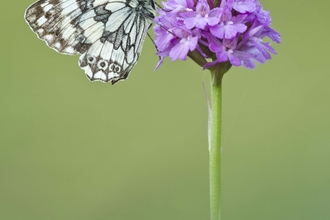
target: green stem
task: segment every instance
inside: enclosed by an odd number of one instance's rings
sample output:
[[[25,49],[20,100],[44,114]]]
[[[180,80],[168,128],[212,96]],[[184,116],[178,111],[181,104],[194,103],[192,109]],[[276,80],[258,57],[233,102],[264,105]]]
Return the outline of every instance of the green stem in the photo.
[[[221,154],[221,115],[222,81],[222,77],[224,72],[215,70],[217,71],[211,71],[211,97],[210,101],[211,111],[210,124],[211,122],[210,131],[209,162],[210,188],[210,202],[211,216],[211,220],[221,220],[221,204],[220,200],[221,190]]]

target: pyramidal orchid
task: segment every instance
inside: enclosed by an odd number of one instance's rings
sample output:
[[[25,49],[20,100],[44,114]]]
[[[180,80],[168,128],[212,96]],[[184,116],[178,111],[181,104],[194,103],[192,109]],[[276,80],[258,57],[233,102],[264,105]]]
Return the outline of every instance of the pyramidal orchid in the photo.
[[[204,69],[210,70],[211,74],[211,97],[209,103],[209,158],[210,192],[211,220],[221,220],[221,204],[220,200],[221,190],[220,178],[221,140],[221,115],[222,79],[224,74],[233,66],[243,66],[251,69],[255,68],[256,63],[264,63],[271,58],[271,54],[277,53],[267,40],[271,40],[277,43],[281,42],[280,34],[270,27],[271,23],[270,13],[264,10],[261,4],[258,0],[169,0],[166,2],[162,2],[163,8],[158,10],[159,16],[155,18],[155,44],[157,48],[157,54],[160,58],[156,68],[157,69],[161,66],[165,58],[168,57],[173,61],[180,59],[185,60],[189,57]]]

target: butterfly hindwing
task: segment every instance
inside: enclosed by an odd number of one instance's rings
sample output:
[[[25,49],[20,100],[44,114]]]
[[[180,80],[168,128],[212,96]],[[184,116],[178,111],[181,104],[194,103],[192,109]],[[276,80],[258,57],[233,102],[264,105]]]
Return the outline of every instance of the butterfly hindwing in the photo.
[[[33,31],[52,48],[61,53],[72,55],[77,54],[81,54],[79,61],[79,66],[84,69],[87,76],[92,81],[97,80],[114,83],[127,77],[139,58],[147,31],[151,24],[155,11],[153,0],[50,0],[41,0],[31,5],[26,11],[25,18]]]

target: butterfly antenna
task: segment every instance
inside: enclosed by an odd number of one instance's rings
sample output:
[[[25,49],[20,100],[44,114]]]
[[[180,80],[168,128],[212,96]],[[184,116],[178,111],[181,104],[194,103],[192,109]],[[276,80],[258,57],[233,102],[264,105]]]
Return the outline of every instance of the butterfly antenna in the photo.
[[[154,41],[149,33],[147,33],[147,35],[154,45],[155,48],[158,53],[158,51],[157,47]],[[159,57],[158,55],[159,59],[160,61],[161,59],[160,55]]]
[[[149,33],[147,33],[148,36],[150,40],[151,40],[155,47],[156,47],[156,45],[154,41]]]
[[[160,9],[166,12],[170,12],[170,10],[166,10],[160,5],[156,2],[155,1],[155,5]]]
[[[156,2],[155,1],[155,5],[160,9],[165,10],[161,7],[163,6],[161,6]]]

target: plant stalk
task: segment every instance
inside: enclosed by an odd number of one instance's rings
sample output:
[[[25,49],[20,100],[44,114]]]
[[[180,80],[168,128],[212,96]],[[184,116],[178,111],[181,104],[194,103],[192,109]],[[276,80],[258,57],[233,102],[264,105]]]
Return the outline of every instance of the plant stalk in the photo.
[[[210,189],[210,200],[211,220],[221,220],[221,165],[221,123],[222,91],[222,78],[224,73],[218,69],[211,71],[211,95],[210,104],[211,108],[210,127],[209,136],[210,134],[209,159],[209,167]]]

